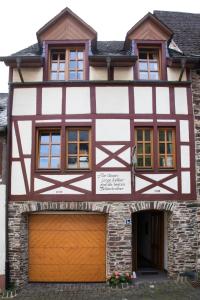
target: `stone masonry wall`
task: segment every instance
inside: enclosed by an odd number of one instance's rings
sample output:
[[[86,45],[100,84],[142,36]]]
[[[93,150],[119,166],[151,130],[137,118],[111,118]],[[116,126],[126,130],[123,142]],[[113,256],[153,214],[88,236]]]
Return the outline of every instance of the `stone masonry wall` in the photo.
[[[169,276],[175,277],[178,272],[188,269],[195,269],[196,264],[197,244],[197,239],[196,228],[197,230],[196,214],[197,208],[188,202],[169,202],[165,201],[133,202],[101,202],[97,203],[87,202],[40,202],[32,201],[30,202],[13,202],[9,204],[9,249],[10,271],[10,281],[15,283],[19,286],[23,286],[28,280],[28,214],[35,212],[50,211],[74,211],[95,212],[107,214],[107,276],[114,271],[127,272],[132,272],[132,228],[131,224],[126,224],[125,219],[131,219],[133,213],[140,211],[152,209],[166,211],[168,215],[168,270]]]

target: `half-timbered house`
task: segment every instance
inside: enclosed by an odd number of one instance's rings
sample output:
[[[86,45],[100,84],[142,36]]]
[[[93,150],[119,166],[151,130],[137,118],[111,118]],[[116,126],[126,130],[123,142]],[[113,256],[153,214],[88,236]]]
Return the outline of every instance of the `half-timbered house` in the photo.
[[[199,43],[187,39],[183,34],[195,34],[197,28],[194,24],[200,24],[200,15],[157,11],[147,14],[127,32],[124,41],[98,41],[96,31],[77,16],[67,7],[37,32],[37,43],[12,55],[1,58],[10,68],[9,124],[9,160],[10,166],[9,199],[9,244],[8,253],[10,269],[10,280],[20,284],[31,282],[104,282],[107,276],[114,271],[125,272],[152,270],[168,271],[169,276],[176,276],[179,272],[189,268],[195,270],[197,259],[197,204],[195,161],[195,145],[193,104],[191,84],[191,69],[199,65],[198,51]],[[189,21],[191,26],[187,27]]]

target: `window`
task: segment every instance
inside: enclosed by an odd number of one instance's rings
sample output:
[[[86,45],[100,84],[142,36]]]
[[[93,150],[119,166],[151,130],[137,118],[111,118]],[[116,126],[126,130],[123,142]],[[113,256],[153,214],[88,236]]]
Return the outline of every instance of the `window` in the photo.
[[[175,168],[175,130],[171,128],[159,128],[159,167],[162,168]]]
[[[37,168],[40,169],[59,169],[60,167],[61,146],[61,140],[60,131],[56,129],[50,129],[48,130],[39,130],[38,135],[38,149],[37,164]]]
[[[83,80],[84,78],[84,51],[83,49],[75,48],[68,48],[66,49],[52,49],[50,53],[50,72],[49,76],[50,80]]]
[[[152,168],[153,166],[153,130],[150,128],[137,128],[135,131],[136,142],[135,143],[137,147],[137,167],[140,168]]]
[[[66,152],[67,168],[70,169],[89,169],[90,167],[91,160],[90,155],[90,138],[91,140],[90,133],[90,129],[86,128],[68,128],[67,131],[67,154]]]
[[[160,71],[159,52],[159,48],[139,48],[139,79],[146,80],[159,80],[161,76],[160,75]]]

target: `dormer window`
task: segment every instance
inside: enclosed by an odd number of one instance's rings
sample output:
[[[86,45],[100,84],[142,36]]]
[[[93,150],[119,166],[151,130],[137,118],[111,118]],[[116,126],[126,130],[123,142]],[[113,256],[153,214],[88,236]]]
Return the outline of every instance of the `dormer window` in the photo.
[[[160,67],[159,48],[144,48],[142,47],[138,49],[139,55],[139,79],[144,80],[159,80],[161,76],[160,75]]]
[[[61,48],[62,49],[52,49],[50,53],[50,70],[49,79],[52,80],[84,80],[85,78],[85,73],[84,75],[85,70],[84,65],[84,50],[80,48],[69,48],[65,49]]]

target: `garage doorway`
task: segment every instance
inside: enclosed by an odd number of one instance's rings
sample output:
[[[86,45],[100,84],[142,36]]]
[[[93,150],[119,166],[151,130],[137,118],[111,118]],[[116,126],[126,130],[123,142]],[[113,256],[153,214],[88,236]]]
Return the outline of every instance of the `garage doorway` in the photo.
[[[164,271],[164,212],[162,211],[149,210],[147,211],[143,211],[133,214],[133,270],[138,271],[146,271],[151,270]]]

